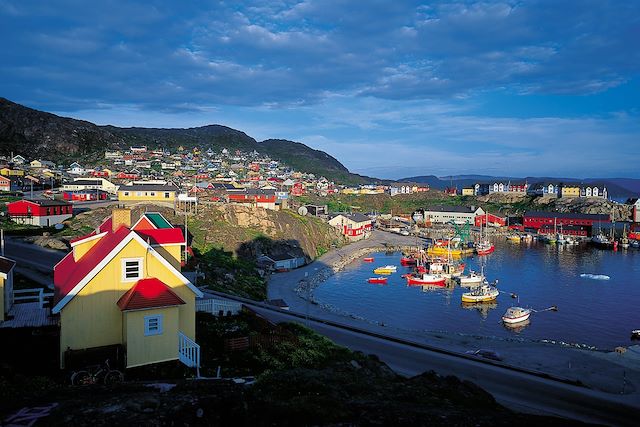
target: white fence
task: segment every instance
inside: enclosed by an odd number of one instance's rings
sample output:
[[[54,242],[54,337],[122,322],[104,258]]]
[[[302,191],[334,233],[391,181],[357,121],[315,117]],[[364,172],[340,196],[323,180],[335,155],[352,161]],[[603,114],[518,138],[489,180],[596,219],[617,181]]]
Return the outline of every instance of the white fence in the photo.
[[[242,308],[242,304],[238,302],[228,300],[214,299],[196,299],[196,311],[206,312],[215,315],[226,315],[230,314],[234,315],[240,313]]]
[[[43,309],[47,298],[53,297],[54,293],[46,293],[43,288],[32,288],[28,289],[14,290],[14,300],[16,303],[27,302],[38,302]]]

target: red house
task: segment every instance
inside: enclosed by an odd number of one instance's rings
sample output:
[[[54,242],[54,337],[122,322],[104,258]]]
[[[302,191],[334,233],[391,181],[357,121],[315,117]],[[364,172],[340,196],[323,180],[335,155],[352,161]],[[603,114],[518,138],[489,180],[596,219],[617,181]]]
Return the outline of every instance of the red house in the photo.
[[[355,213],[351,214],[337,214],[331,217],[328,223],[333,226],[339,229],[344,236],[351,240],[359,240],[368,237],[369,233],[372,229],[372,223],[371,219],[364,215],[359,213]]]
[[[0,191],[11,191],[11,180],[8,178],[4,176],[0,176]]]
[[[134,180],[139,178],[139,175],[134,173],[124,172],[119,172],[116,176],[117,179],[123,179],[130,180]]]
[[[304,193],[304,187],[302,183],[300,182],[296,182],[292,187],[290,193],[293,196],[302,196]]]
[[[502,217],[489,213],[484,215],[480,215],[476,216],[474,221],[474,225],[478,227],[483,226],[487,226],[487,221],[489,225],[499,227],[506,225],[506,217]]]
[[[267,209],[276,210],[276,195],[274,190],[252,189],[247,189],[243,191],[228,192],[228,202],[233,203],[246,204],[253,205]]]
[[[61,201],[44,199],[36,199],[34,200],[25,199],[13,202],[7,204],[8,214],[12,221],[23,224],[29,224],[39,226],[51,226],[60,223],[72,217],[73,211],[73,206],[69,203],[65,201]]]
[[[523,224],[524,228],[534,229],[541,233],[552,233],[561,229],[563,233],[578,235],[591,235],[593,226],[599,223],[611,223],[609,215],[595,214],[565,213],[532,211],[524,213],[523,220]]]

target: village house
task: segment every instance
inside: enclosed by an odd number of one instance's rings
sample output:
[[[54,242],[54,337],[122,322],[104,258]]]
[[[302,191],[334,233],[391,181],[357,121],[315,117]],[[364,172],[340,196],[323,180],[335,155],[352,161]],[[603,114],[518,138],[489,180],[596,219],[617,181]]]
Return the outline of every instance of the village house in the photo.
[[[344,214],[346,213],[338,213],[331,216],[328,223],[334,227],[339,229],[342,234],[352,241],[368,238],[369,234],[372,229],[372,220],[368,217],[360,213]]]
[[[14,169],[6,167],[1,169],[0,170],[0,175],[5,176],[12,177],[14,176],[21,177],[25,175],[25,171],[20,169]]]
[[[0,176],[0,191],[7,192],[12,191],[12,181],[11,179],[4,176]]]
[[[84,167],[82,167],[79,163],[75,162],[73,162],[67,171],[69,174],[76,175],[81,175],[85,174],[86,171]]]
[[[174,203],[178,189],[178,188],[172,185],[162,184],[136,184],[132,185],[119,186],[118,190],[118,200],[125,202],[137,202],[146,201],[159,202]]]
[[[544,234],[555,233],[561,229],[564,234],[568,234],[580,236],[592,236],[593,228],[596,224],[609,223],[611,222],[610,216],[602,214],[591,214],[569,213],[534,211],[526,211],[523,217],[523,224],[524,228]]]
[[[200,348],[195,342],[195,299],[203,294],[180,272],[181,248],[186,244],[181,230],[172,226],[159,214],[145,214],[133,225],[130,209],[117,208],[93,233],[71,241],[72,250],[54,268],[54,283],[55,289],[52,313],[59,315],[60,333],[60,365],[63,369],[70,353],[96,348],[109,349],[115,355],[124,353],[124,366],[128,368],[162,362],[178,360],[191,367],[198,367]]]
[[[423,209],[425,221],[431,221],[431,223],[445,224],[451,222],[458,224],[466,224],[464,223],[474,224],[478,215],[485,215],[485,211],[481,207],[453,206],[431,206]]]
[[[581,189],[580,185],[574,184],[563,184],[560,191],[561,197],[580,197]]]
[[[24,165],[26,162],[26,158],[20,155],[15,155],[15,156],[11,158],[11,163],[13,163],[15,165]]]
[[[276,195],[274,190],[262,189],[250,189],[234,190],[228,191],[227,195],[229,203],[236,203],[259,207],[272,210],[276,210]]]
[[[464,196],[473,196],[474,194],[474,188],[472,187],[466,187],[462,188],[461,194]]]
[[[61,191],[70,192],[92,190],[100,190],[112,194],[116,194],[119,187],[108,180],[104,178],[75,178],[72,182],[64,184]]]
[[[62,222],[72,217],[73,211],[73,206],[69,203],[65,201],[42,199],[24,199],[13,202],[7,204],[7,211],[10,219],[17,223],[49,227]]]

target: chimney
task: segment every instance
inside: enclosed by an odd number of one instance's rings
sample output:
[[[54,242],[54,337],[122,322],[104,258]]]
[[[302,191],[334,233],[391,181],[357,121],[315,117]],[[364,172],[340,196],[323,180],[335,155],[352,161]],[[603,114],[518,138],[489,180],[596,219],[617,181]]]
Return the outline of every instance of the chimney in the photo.
[[[112,231],[116,232],[122,225],[128,228],[131,227],[131,210],[127,208],[121,207],[117,207],[112,209]]]

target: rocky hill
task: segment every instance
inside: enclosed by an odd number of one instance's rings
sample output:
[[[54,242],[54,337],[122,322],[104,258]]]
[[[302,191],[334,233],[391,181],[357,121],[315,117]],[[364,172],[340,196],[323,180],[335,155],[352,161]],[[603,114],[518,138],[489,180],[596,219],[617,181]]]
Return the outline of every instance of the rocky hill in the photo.
[[[308,172],[349,183],[365,182],[371,180],[351,173],[335,158],[324,152],[312,149],[301,143],[280,139],[272,139],[260,142],[242,132],[225,126],[215,125],[184,129],[141,128],[140,127],[122,128],[114,126],[98,126],[90,122],[63,117],[29,108],[0,97],[0,154],[21,153],[30,157],[47,159],[59,162],[100,158],[105,149],[124,149],[133,145],[146,145],[152,148],[166,148],[173,151],[179,146],[192,147],[197,146],[219,150],[226,148],[231,150],[256,151],[271,157],[304,172]]]

